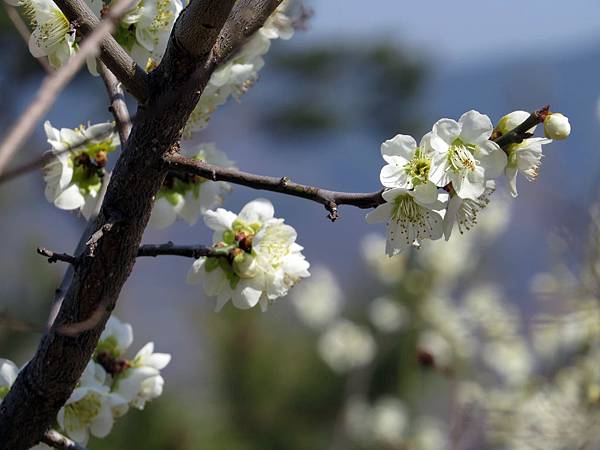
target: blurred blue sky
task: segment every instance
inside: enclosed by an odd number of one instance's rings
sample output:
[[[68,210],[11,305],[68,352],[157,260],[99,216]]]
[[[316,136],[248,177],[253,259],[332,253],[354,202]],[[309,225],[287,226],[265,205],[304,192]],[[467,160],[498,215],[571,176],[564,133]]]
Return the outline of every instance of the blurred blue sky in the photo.
[[[315,10],[315,15],[311,21],[310,33],[305,33],[300,39],[312,40],[335,36],[372,37],[378,33],[383,36],[389,36],[409,47],[418,49],[432,56],[431,61],[433,66],[454,65],[488,59],[507,58],[514,54],[525,54],[537,51],[548,53],[561,53],[560,49],[599,41],[600,0],[572,0],[567,2],[560,0],[504,0],[498,1],[464,0],[451,2],[441,1],[414,1],[378,0],[366,3],[360,0],[306,0],[306,4]]]

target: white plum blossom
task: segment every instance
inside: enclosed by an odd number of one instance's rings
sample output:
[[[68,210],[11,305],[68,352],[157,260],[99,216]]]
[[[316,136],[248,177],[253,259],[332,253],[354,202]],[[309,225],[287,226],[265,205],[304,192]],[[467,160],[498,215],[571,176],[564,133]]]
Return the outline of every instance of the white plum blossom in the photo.
[[[238,52],[233,55],[223,64],[214,71],[209,81],[187,123],[183,134],[185,138],[190,138],[192,134],[204,128],[208,123],[211,116],[218,107],[226,102],[231,95],[238,100],[258,79],[258,73],[264,65],[263,56],[269,51],[271,39],[290,39],[294,32],[292,21],[285,13],[290,2],[284,0],[259,30],[251,36]]]
[[[362,367],[368,364],[373,360],[376,350],[376,344],[368,329],[355,324],[347,319],[340,319],[332,324],[319,339],[318,344],[318,349],[320,357],[335,371],[341,373]]]
[[[10,4],[21,7],[25,16],[29,21],[33,29],[29,39],[29,49],[32,55],[37,58],[42,57],[47,57],[51,67],[56,69],[62,66],[75,51],[76,47],[75,40],[75,31],[72,29],[69,21],[62,12],[52,0],[5,0]]]
[[[477,223],[478,213],[489,205],[491,195],[495,190],[495,182],[492,180],[487,180],[484,192],[478,198],[474,199],[466,198],[464,199],[455,194],[450,196],[444,220],[444,235],[447,241],[450,237],[455,224],[456,224],[461,234],[472,229]]]
[[[507,150],[508,158],[505,173],[508,181],[510,193],[514,197],[518,196],[516,185],[517,174],[520,172],[525,176],[528,181],[536,181],[543,156],[542,151],[542,145],[551,143],[552,139],[542,138],[528,138],[519,143],[515,143],[508,145]],[[525,111],[515,111],[504,116],[499,122],[496,130],[502,134],[506,134],[526,120],[531,115]],[[528,132],[533,133],[536,127],[532,127]]]
[[[311,270],[311,278],[298,286],[292,294],[292,302],[297,314],[304,323],[309,326],[315,328],[321,328],[329,323],[338,316],[342,307],[344,300],[343,293],[339,284],[335,276],[328,268],[322,266],[318,266]]]
[[[260,304],[263,311],[267,309],[269,302],[286,295],[291,287],[301,279],[309,276],[309,264],[301,253],[303,248],[296,243],[297,234],[293,227],[283,223],[283,219],[275,218],[273,205],[267,199],[257,199],[245,205],[238,214],[220,208],[215,211],[207,211],[204,217],[205,224],[213,230],[213,243],[216,248],[229,248],[230,252],[228,257],[202,257],[194,262],[188,274],[188,282],[194,284],[201,283],[207,295],[217,297],[216,311],[219,311],[230,299],[236,308],[247,309]]]
[[[560,113],[549,113],[544,120],[544,128],[545,136],[550,139],[555,140],[563,140],[567,138],[570,134],[571,128],[569,121],[567,117]]]
[[[181,0],[140,0],[122,19],[116,33],[116,38],[131,55],[134,60],[143,68],[150,70],[157,66],[163,57],[173,25],[183,8]]]
[[[160,396],[163,390],[164,380],[160,374],[160,370],[164,369],[172,359],[170,354],[154,352],[154,344],[151,342],[145,345],[136,355],[128,368],[116,376],[115,383],[114,392],[122,398],[126,400],[128,404],[138,409],[144,409],[146,402],[150,401]]]
[[[408,413],[403,403],[400,399],[391,396],[387,396],[377,400],[372,411],[372,431],[375,441],[386,445],[392,448],[401,447],[408,427]]]
[[[115,358],[121,357],[133,342],[133,333],[132,326],[128,323],[121,322],[117,317],[111,315],[100,337],[96,350],[96,354],[106,353],[112,357]]]
[[[0,358],[0,404],[12,386],[17,377],[19,370],[17,366],[11,361],[7,359]]]
[[[420,352],[430,355],[436,367],[447,368],[453,362],[453,350],[450,343],[442,334],[435,330],[430,329],[424,331],[419,335],[417,347]]]
[[[366,219],[368,223],[377,223],[386,222],[388,226],[388,235],[386,245],[386,252],[387,256],[393,256],[412,246],[419,246],[421,241],[425,239],[437,240],[443,235],[442,216],[438,211],[444,208],[445,194],[438,194],[437,189],[432,183],[417,185],[413,191],[403,188],[395,188],[385,191],[382,196],[386,203],[378,206],[374,211],[367,214]]]
[[[381,146],[381,155],[388,164],[383,167],[380,174],[381,184],[386,187],[393,188],[398,187],[408,189],[412,189],[417,186],[429,183],[429,171],[431,167],[431,160],[434,154],[429,142],[432,133],[428,133],[421,139],[421,143],[417,148],[417,143],[411,136],[400,134],[384,142]]]
[[[225,195],[232,191],[229,183],[221,181],[213,181],[194,175],[168,174],[157,196],[152,214],[148,225],[158,229],[163,229],[173,224],[179,216],[190,225],[194,225],[201,214],[222,204]],[[195,154],[189,156],[193,159],[224,167],[233,167],[233,162],[227,158],[224,152],[219,151],[213,143],[200,144]],[[184,152],[188,154],[192,152]]]
[[[126,403],[125,399],[115,394],[110,392],[110,388],[107,384],[107,375],[102,366],[91,360],[86,367],[77,386],[65,404],[58,412],[57,421],[62,430],[71,438],[81,444],[85,445],[89,438],[89,434],[102,438],[107,436],[111,431],[114,421],[112,409]]]
[[[97,196],[102,184],[103,168],[106,164],[108,154],[116,150],[119,141],[112,123],[102,123],[86,127],[82,126],[75,129],[63,128],[59,130],[53,127],[50,122],[46,120],[44,127],[51,148],[46,154],[49,160],[43,170],[46,184],[45,193],[46,199],[60,209],[69,210],[79,209],[84,217],[88,218],[96,204]]]
[[[458,122],[451,119],[442,119],[434,124],[429,144],[436,153],[433,159],[430,171],[430,179],[436,185],[442,187],[451,183],[454,190],[459,197],[475,199],[482,195],[485,189],[485,181],[499,176],[505,168],[507,160],[506,154],[502,151],[498,145],[489,139],[493,131],[493,127],[489,117],[472,110],[462,115]]]

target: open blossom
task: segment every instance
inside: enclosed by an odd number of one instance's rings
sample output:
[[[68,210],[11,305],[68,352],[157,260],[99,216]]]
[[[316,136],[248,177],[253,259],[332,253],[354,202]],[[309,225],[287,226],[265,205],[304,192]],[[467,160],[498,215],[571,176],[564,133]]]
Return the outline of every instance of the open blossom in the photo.
[[[230,300],[239,309],[248,309],[259,303],[262,309],[266,310],[269,302],[287,294],[290,288],[302,278],[309,276],[309,264],[301,253],[303,248],[296,243],[297,234],[293,227],[283,223],[283,219],[274,218],[274,211],[272,203],[265,199],[257,199],[244,206],[238,215],[232,212],[220,208],[215,211],[207,211],[204,217],[206,225],[213,230],[213,242],[216,248],[229,248],[230,252],[228,257],[204,257],[195,261],[188,274],[188,282],[194,284],[201,283],[207,295],[217,297],[217,312]]]
[[[43,170],[46,184],[45,195],[48,201],[54,203],[59,209],[72,210],[80,209],[84,217],[88,218],[96,203],[97,196],[102,184],[103,168],[106,164],[108,154],[116,150],[119,141],[112,123],[102,123],[86,127],[82,126],[74,130],[65,128],[58,130],[46,120],[44,127],[51,149],[46,153],[50,159]]]
[[[50,64],[55,69],[61,67],[74,52],[76,47],[75,40],[75,32],[71,27],[69,21],[52,0],[5,0],[10,4],[21,7],[25,16],[29,21],[33,29],[29,39],[29,49],[32,55],[37,58],[47,56]]]
[[[451,119],[442,119],[434,124],[430,140],[431,147],[437,153],[433,159],[430,174],[431,181],[438,186],[443,187],[450,183],[459,197],[476,199],[485,191],[485,181],[499,176],[505,168],[507,160],[506,155],[497,144],[489,140],[493,130],[492,124],[488,116],[472,110],[462,115],[458,122]]]
[[[225,196],[232,190],[229,183],[221,181],[212,181],[195,175],[181,174],[168,174],[160,190],[156,196],[156,200],[149,224],[154,227],[160,229],[165,228],[173,224],[178,217],[183,218],[188,224],[192,225],[196,223],[199,216],[208,210],[222,204]],[[233,162],[212,143],[200,144],[198,150],[193,159],[225,167],[233,167]]]
[[[318,344],[318,351],[323,360],[336,372],[344,372],[364,366],[370,363],[375,356],[376,348],[376,344],[373,338],[367,329],[345,319],[341,319],[331,325],[320,338]]]
[[[386,252],[387,256],[393,256],[412,246],[419,246],[421,241],[425,239],[435,240],[441,238],[443,231],[442,224],[443,220],[441,215],[438,211],[444,208],[444,204],[441,199],[444,199],[444,194],[438,194],[437,189],[432,183],[418,185],[413,191],[402,188],[396,188],[385,191],[382,195],[386,203],[380,205],[366,216],[367,223],[375,223],[386,222],[388,226],[388,235],[386,245]]]
[[[528,138],[519,143],[510,144],[507,148],[508,159],[505,174],[507,178],[511,195],[517,197],[516,179],[519,172],[523,174],[528,181],[535,181],[538,175],[538,171],[543,157],[541,146],[552,142],[552,139],[542,138]],[[506,115],[500,120],[496,129],[502,134],[506,134],[526,120],[531,115],[525,111],[515,111]],[[533,133],[536,127],[532,127],[528,132]]]
[[[78,384],[65,404],[60,410],[57,417],[57,422],[67,435],[79,443],[85,445],[89,438],[89,434],[102,438],[110,434],[114,421],[112,408],[126,403],[125,399],[115,394],[110,392],[110,388],[107,384],[107,375],[104,368],[91,360],[86,367]]]
[[[454,226],[457,225],[461,235],[465,230],[469,231],[477,222],[478,213],[488,205],[492,194],[495,190],[495,182],[492,180],[487,180],[484,192],[478,198],[474,199],[467,198],[463,199],[457,195],[451,195],[444,218],[444,235],[447,241],[450,237]]]
[[[290,39],[293,34],[293,25],[291,20],[285,13],[289,2],[284,0],[267,20],[263,26],[249,38],[242,48],[214,71],[194,110],[191,114],[183,134],[185,138],[191,137],[192,133],[199,131],[205,127],[216,109],[227,101],[230,96],[239,99],[258,79],[258,73],[264,65],[263,56],[269,51],[271,39]]]
[[[172,359],[170,354],[154,352],[154,344],[151,342],[145,345],[137,354],[126,369],[116,376],[114,390],[115,394],[126,400],[128,404],[138,409],[144,409],[146,402],[150,401],[160,396],[163,390],[164,380],[160,374],[160,370],[164,369]]]
[[[156,66],[163,57],[173,25],[183,8],[181,0],[141,0],[130,11],[125,14],[116,33],[116,39],[131,55],[134,60],[143,68],[148,70]]]
[[[304,323],[309,326],[315,328],[320,328],[331,322],[339,314],[344,302],[343,292],[335,276],[328,268],[320,266],[311,270],[311,278],[296,288],[292,295],[292,302],[295,308],[297,314]]]

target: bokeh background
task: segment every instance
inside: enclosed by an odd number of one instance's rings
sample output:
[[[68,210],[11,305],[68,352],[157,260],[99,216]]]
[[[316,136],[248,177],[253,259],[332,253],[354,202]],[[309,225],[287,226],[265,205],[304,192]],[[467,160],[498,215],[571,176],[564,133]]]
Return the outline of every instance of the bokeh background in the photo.
[[[201,139],[215,142],[243,170],[277,176],[338,190],[369,191],[379,189],[380,143],[400,132],[420,137],[441,117],[457,118],[471,108],[497,119],[515,109],[534,110],[546,104],[570,117],[573,130],[570,139],[549,146],[537,184],[520,180],[519,199],[510,199],[503,185],[494,196],[500,205],[484,230],[466,244],[418,251],[394,262],[391,279],[365,257],[365,235],[384,232],[384,228],[365,224],[364,211],[342,207],[340,219],[332,225],[321,207],[302,200],[236,187],[224,207],[237,212],[247,201],[260,196],[273,200],[277,214],[296,228],[308,260],[315,266],[326,267],[336,278],[344,303],[342,314],[369,330],[379,349],[371,362],[355,370],[335,371],[320,356],[318,341],[323,331],[305,325],[289,298],[282,298],[267,311],[235,311],[230,305],[218,315],[199,287],[184,284],[191,261],[173,257],[139,260],[121,295],[116,314],[134,327],[135,347],[154,340],[157,350],[174,356],[165,372],[165,394],[142,412],[134,411],[118,421],[108,439],[91,441],[89,449],[224,449],[247,450],[439,448],[412,441],[403,444],[356,438],[348,419],[350,398],[373,404],[383,396],[401,399],[408,414],[405,436],[418,433],[416,416],[436,419],[447,448],[504,448],[486,436],[488,424],[475,420],[461,427],[452,393],[460,373],[478,374],[475,358],[447,349],[462,362],[451,371],[425,360],[422,330],[443,327],[418,306],[431,297],[461,295],[473,288],[490,285],[516,315],[518,335],[526,336],[539,312],[563,311],[564,305],[541,303],[530,288],[550,279],[538,275],[559,270],[577,277],[590,261],[590,209],[597,200],[600,163],[598,113],[600,62],[600,3],[590,0],[563,2],[505,0],[501,2],[401,2],[382,0],[366,4],[357,0],[307,0],[305,5],[315,10],[304,31],[299,31],[291,41],[274,43],[258,82],[238,103],[231,101],[217,112]],[[0,355],[24,365],[34,350],[65,266],[48,264],[34,252],[37,245],[68,252],[74,249],[85,219],[59,210],[44,200],[42,174],[34,172],[0,186]],[[5,131],[33,98],[44,74],[4,14],[0,12],[2,65],[0,69],[0,126]],[[111,119],[103,84],[83,70],[52,108],[47,118],[58,128]],[[402,307],[409,324],[384,334],[369,320],[369,302],[383,294]],[[209,243],[210,232],[201,222],[192,227],[182,222],[164,231],[147,230],[144,242]],[[41,123],[34,136],[12,164],[28,161],[47,149]],[[326,302],[333,294],[322,285],[308,295]],[[499,386],[503,377],[487,377],[488,386]],[[481,335],[474,332],[470,341],[478,346]],[[452,441],[456,429],[464,434]]]

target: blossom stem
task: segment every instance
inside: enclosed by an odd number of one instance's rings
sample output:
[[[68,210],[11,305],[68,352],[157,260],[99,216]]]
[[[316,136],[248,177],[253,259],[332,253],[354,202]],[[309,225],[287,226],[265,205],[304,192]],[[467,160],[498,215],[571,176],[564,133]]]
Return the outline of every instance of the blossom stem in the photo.
[[[509,145],[521,142],[528,137],[530,137],[528,131],[535,126],[543,122],[549,111],[550,106],[547,105],[542,108],[532,112],[528,118],[514,129],[494,139],[494,142],[504,149]]]

